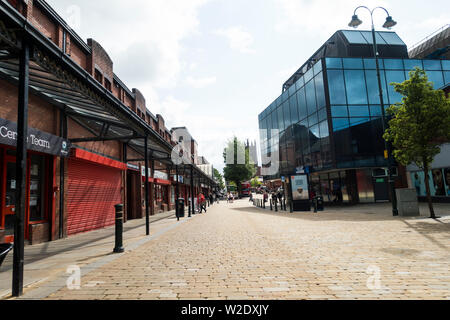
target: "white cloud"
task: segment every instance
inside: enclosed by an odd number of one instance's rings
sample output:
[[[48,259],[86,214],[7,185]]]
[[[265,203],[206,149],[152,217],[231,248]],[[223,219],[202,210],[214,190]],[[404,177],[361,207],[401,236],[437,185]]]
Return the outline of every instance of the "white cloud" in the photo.
[[[277,4],[281,7],[283,12],[282,19],[276,24],[275,29],[280,32],[285,33],[300,32],[317,36],[324,37],[331,36],[336,30],[343,29],[347,29],[355,8],[362,4],[360,0],[331,1],[329,0],[276,0]],[[387,2],[382,0],[366,0],[364,4],[369,7],[383,6],[389,8]],[[369,25],[370,20],[368,12],[363,13],[361,10],[361,15],[362,19],[365,23],[363,27]]]
[[[186,83],[190,86],[197,89],[203,88],[211,85],[215,83],[216,83],[217,79],[216,77],[195,78],[194,78],[191,76],[190,76],[186,78]]]
[[[251,48],[254,41],[253,37],[250,33],[243,30],[242,27],[235,26],[235,27],[226,28],[222,28],[215,31],[214,34],[221,36],[223,36],[228,39],[231,49],[238,51],[242,53],[255,53],[255,50]]]
[[[198,10],[210,0],[154,0],[150,1],[144,0],[125,1],[121,0],[97,1],[85,0],[77,0],[78,13],[76,31],[84,38],[93,38],[101,44],[110,55],[114,63],[114,72],[130,87],[142,88],[147,84],[161,88],[170,88],[176,85],[182,70],[182,62],[181,58],[183,47],[181,42],[188,37],[198,33]],[[70,22],[73,20],[73,0],[49,0],[50,5],[65,19]]]

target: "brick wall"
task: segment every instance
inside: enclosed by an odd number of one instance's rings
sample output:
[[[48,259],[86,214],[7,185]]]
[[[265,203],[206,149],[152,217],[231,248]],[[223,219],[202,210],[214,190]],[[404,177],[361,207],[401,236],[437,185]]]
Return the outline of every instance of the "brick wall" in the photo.
[[[49,227],[50,227],[49,223],[41,223],[43,224],[38,224],[30,225],[29,228],[29,242],[32,246],[33,245],[49,241]]]

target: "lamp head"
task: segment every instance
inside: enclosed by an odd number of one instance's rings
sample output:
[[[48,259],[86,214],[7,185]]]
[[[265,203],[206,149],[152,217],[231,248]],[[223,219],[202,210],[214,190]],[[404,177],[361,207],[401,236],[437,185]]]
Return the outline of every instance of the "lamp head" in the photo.
[[[397,22],[393,20],[391,16],[388,16],[385,23],[384,22],[383,28],[385,28],[389,29],[393,27],[397,24]]]
[[[349,23],[349,27],[357,28],[358,26],[362,24],[362,22],[358,17],[357,15],[353,15],[352,18],[351,22]]]

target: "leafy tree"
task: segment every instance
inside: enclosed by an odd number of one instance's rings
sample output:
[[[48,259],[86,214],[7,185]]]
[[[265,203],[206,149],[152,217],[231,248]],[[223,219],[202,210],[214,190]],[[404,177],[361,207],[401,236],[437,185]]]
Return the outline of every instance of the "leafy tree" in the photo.
[[[262,184],[258,179],[257,177],[256,177],[252,179],[251,182],[251,186],[254,188],[256,188],[262,185]]]
[[[235,137],[228,141],[227,145],[224,150],[223,157],[224,155],[224,161],[226,165],[224,169],[224,176],[227,181],[231,181],[235,183],[238,189],[239,195],[241,191],[241,182],[247,181],[255,175],[256,171],[254,164],[250,159],[250,155],[249,148],[246,148],[245,144],[237,139],[237,137]]]
[[[403,165],[415,164],[424,171],[426,192],[431,216],[431,218],[436,218],[433,207],[430,190],[429,173],[434,157],[440,153],[440,146],[444,143],[450,141],[450,104],[443,91],[433,89],[433,85],[429,80],[424,70],[417,68],[410,72],[410,79],[400,83],[393,83],[395,91],[403,95],[402,102],[392,106],[388,110],[388,114],[393,117],[389,122],[389,127],[383,137],[392,143],[394,149],[393,154],[397,161]]]
[[[224,190],[225,189],[225,185],[224,181],[223,176],[217,169],[214,169],[214,176],[216,179],[219,185],[220,190]]]

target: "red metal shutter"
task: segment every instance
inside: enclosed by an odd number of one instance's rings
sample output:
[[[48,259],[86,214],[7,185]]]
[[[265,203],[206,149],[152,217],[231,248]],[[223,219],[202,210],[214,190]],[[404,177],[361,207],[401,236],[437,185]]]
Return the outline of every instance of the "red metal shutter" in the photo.
[[[67,206],[68,214],[67,229],[68,235],[72,235],[78,233],[98,229],[115,224],[115,212],[114,205],[122,203],[121,192],[121,171],[117,169],[109,167],[93,164],[83,161],[70,159],[68,166],[68,185]]]

